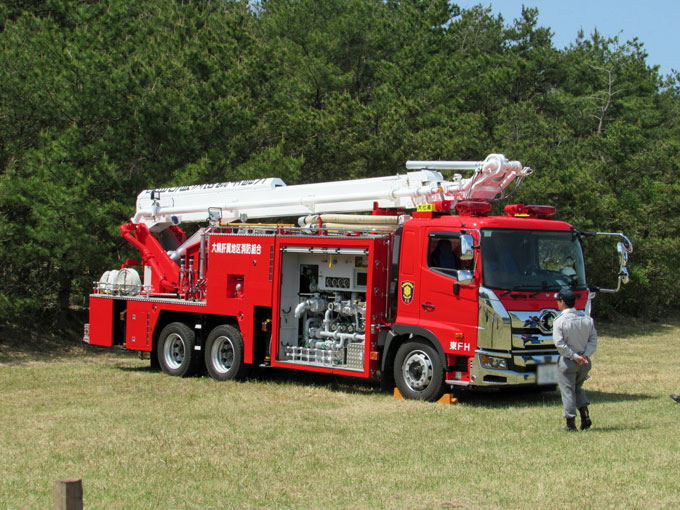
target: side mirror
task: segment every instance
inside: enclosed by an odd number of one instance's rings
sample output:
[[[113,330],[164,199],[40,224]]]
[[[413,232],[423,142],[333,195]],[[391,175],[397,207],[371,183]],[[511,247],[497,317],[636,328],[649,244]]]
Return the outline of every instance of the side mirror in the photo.
[[[464,234],[460,236],[460,259],[464,261],[468,261],[473,260],[474,256],[474,240],[472,235],[468,234]]]
[[[457,273],[457,277],[458,283],[464,285],[468,285],[472,284],[474,280],[474,276],[472,271],[468,270],[458,270]]]
[[[627,264],[629,255],[629,251],[626,248],[623,242],[618,242],[617,245],[617,251],[619,256],[619,260],[621,268],[624,268]]]
[[[628,239],[624,237],[625,241],[629,244],[621,241],[617,243],[617,250],[619,257],[620,266],[619,279],[621,283],[626,284],[630,282],[629,272],[626,266],[629,258],[629,253],[632,252],[632,245]]]
[[[617,236],[623,240],[618,242],[616,247],[620,266],[617,282],[617,287],[614,289],[598,289],[604,293],[614,293],[619,291],[622,284],[627,284],[630,280],[629,272],[626,266],[629,258],[629,254],[633,252],[633,246],[630,240],[624,234],[618,233],[612,233],[598,232],[594,235]]]
[[[630,280],[628,269],[625,267],[623,267],[620,272],[619,277],[622,283],[624,284],[628,284]]]

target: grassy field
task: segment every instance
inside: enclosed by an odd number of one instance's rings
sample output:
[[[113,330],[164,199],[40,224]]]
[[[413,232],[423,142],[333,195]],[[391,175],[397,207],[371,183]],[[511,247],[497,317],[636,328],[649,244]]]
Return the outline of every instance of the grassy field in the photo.
[[[18,341],[0,343],[0,509],[44,509],[53,507],[53,484],[57,478],[82,477],[86,509],[411,508],[447,509],[468,508],[680,508],[680,408],[667,394],[680,391],[680,323],[623,327],[615,324],[600,326],[600,345],[588,383],[593,429],[575,434],[562,433],[561,405],[558,392],[496,392],[463,394],[460,404],[448,406],[399,400],[379,392],[375,386],[342,379],[269,370],[248,382],[217,383],[208,378],[175,379],[148,369],[148,362],[124,354],[93,352],[71,346],[67,355],[59,355],[55,349],[27,349]]]

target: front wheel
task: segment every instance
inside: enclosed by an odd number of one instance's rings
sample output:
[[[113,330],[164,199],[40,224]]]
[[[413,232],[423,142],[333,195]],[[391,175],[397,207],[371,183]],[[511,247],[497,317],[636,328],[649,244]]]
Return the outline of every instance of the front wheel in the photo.
[[[215,380],[222,381],[245,377],[253,366],[245,363],[244,362],[244,343],[241,335],[238,329],[229,325],[222,325],[214,328],[211,332],[206,342],[205,355],[205,365],[210,376]]]
[[[398,349],[394,364],[394,375],[396,384],[403,397],[410,399],[429,401],[436,401],[441,397],[444,391],[444,373],[440,358],[436,350],[429,344],[422,340],[413,340],[405,343]]]

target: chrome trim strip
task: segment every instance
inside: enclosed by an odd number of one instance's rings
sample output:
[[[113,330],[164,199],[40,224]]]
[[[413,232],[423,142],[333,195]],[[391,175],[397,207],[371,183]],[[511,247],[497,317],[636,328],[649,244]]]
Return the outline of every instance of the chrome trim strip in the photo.
[[[535,366],[541,364],[546,364],[557,363],[559,358],[559,354],[545,354],[535,355],[527,354],[525,355],[517,355],[513,356],[513,361],[516,366],[520,366],[524,367]]]
[[[305,366],[309,366],[328,369],[332,371],[336,371],[340,370],[344,371],[363,372],[365,369],[361,368],[350,367],[350,365],[332,365],[325,363],[311,362],[307,361],[295,360],[276,360],[277,366],[280,364],[289,365]]]
[[[555,316],[559,315],[559,311],[553,308],[544,308],[540,310],[528,311],[511,311],[509,312],[512,322],[512,329],[518,329],[539,328],[539,320],[543,315],[553,312]],[[544,333],[549,334],[546,330]]]
[[[512,334],[512,349],[525,349],[537,346],[554,346],[554,343],[552,335],[535,334],[525,334]]]
[[[207,306],[206,300],[200,301],[190,301],[182,299],[175,299],[169,298],[165,299],[161,298],[151,298],[140,296],[120,296],[100,294],[90,294],[90,297],[110,299],[115,300],[132,301],[136,301],[171,304],[186,305],[203,307]]]
[[[284,246],[280,248],[282,252],[297,253],[301,253],[305,254],[309,253],[320,254],[332,254],[355,255],[368,255],[369,249],[336,248],[338,247],[322,247],[300,246]]]
[[[511,317],[500,300],[492,290],[480,286],[479,291],[478,343],[478,346],[483,348],[509,351],[511,347],[511,328],[512,322]]]
[[[509,359],[512,357],[512,353],[508,352],[505,352],[491,351],[483,349],[478,349],[475,354],[477,358],[477,355],[482,355],[482,354],[494,357],[501,358]]]
[[[466,387],[471,385],[470,384],[468,381],[450,380],[446,380],[445,383],[452,386],[462,386]]]

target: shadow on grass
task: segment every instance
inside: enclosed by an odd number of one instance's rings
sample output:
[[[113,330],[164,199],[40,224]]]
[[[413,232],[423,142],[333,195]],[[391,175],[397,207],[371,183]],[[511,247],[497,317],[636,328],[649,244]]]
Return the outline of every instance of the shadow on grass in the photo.
[[[245,381],[261,382],[302,387],[309,386],[323,387],[329,390],[351,394],[357,394],[380,393],[380,386],[379,382],[332,374],[309,372],[281,368],[265,367],[257,367]],[[140,373],[157,373],[163,371],[159,368],[152,367],[149,358],[139,361],[144,365],[130,366],[129,364],[117,363],[115,368],[123,372]],[[209,378],[208,372],[204,369],[187,378],[192,379],[204,377]]]
[[[154,368],[149,364],[142,366],[130,366],[119,364],[115,366],[119,370],[123,372],[144,373],[146,372],[151,373],[156,373],[162,370]]]
[[[380,394],[380,384],[378,381],[359,379],[351,377],[332,374],[310,372],[277,368],[259,368],[254,371],[249,380],[300,387],[305,387],[312,386],[324,388],[330,391],[351,394]]]
[[[132,356],[125,352],[121,349],[95,349],[79,340],[63,339],[56,337],[34,338],[24,337],[10,341],[0,339],[0,364],[21,364],[31,362],[57,361],[62,359],[89,356]]]
[[[466,390],[460,393],[459,397],[460,401],[472,406],[495,407],[527,407],[542,406],[548,404],[561,404],[560,390],[544,391],[535,388],[519,389],[481,390]],[[594,404],[598,404],[610,402],[622,402],[646,400],[657,398],[655,396],[644,394],[628,394],[624,393],[587,390],[588,399]]]
[[[651,425],[629,424],[631,425],[619,425],[599,426],[595,422],[592,427],[585,432],[586,434],[608,433],[625,431],[640,430],[645,430],[653,428]],[[595,418],[592,420],[596,421]]]
[[[608,336],[624,339],[634,337],[646,337],[669,332],[674,328],[680,327],[680,322],[675,318],[669,318],[656,322],[639,320],[634,318],[623,317],[619,320],[605,320],[597,321],[596,325],[599,335]]]
[[[548,391],[533,387],[531,388],[493,389],[454,389],[454,393],[460,402],[474,406],[497,407],[523,407],[542,406],[546,404],[562,403],[559,389]],[[252,379],[296,386],[307,386],[312,385],[326,388],[332,391],[356,394],[381,393],[380,383],[376,381],[369,381],[356,379],[349,377],[281,369],[267,369],[258,371]],[[657,398],[654,395],[587,390],[588,398],[594,403],[621,402],[647,400]]]
[[[121,348],[110,348],[91,346],[82,342],[82,334],[77,334],[72,331],[61,332],[57,330],[51,331],[32,331],[24,328],[3,326],[0,329],[0,364],[21,364],[34,361],[56,361],[61,359],[82,356],[109,356],[113,355],[132,356]]]
[[[255,382],[262,382],[299,387],[318,387],[339,393],[363,395],[383,393],[379,381],[358,379],[352,377],[277,368],[257,368],[247,380]],[[513,388],[511,389],[455,389],[454,393],[461,403],[472,406],[491,407],[534,407],[562,403],[559,390],[546,391],[536,388]],[[658,397],[645,394],[611,392],[591,390],[586,392],[592,403],[597,404],[612,402],[628,402],[653,399]],[[152,368],[147,359],[145,366],[133,366],[118,364],[116,368],[124,372],[145,373],[159,373],[160,369]],[[206,373],[198,373],[192,378],[209,377]]]
[[[628,394],[624,393],[597,391],[590,391],[586,390],[588,396],[591,401],[599,403],[614,402],[637,401],[654,399],[659,398],[652,395],[636,393]]]

